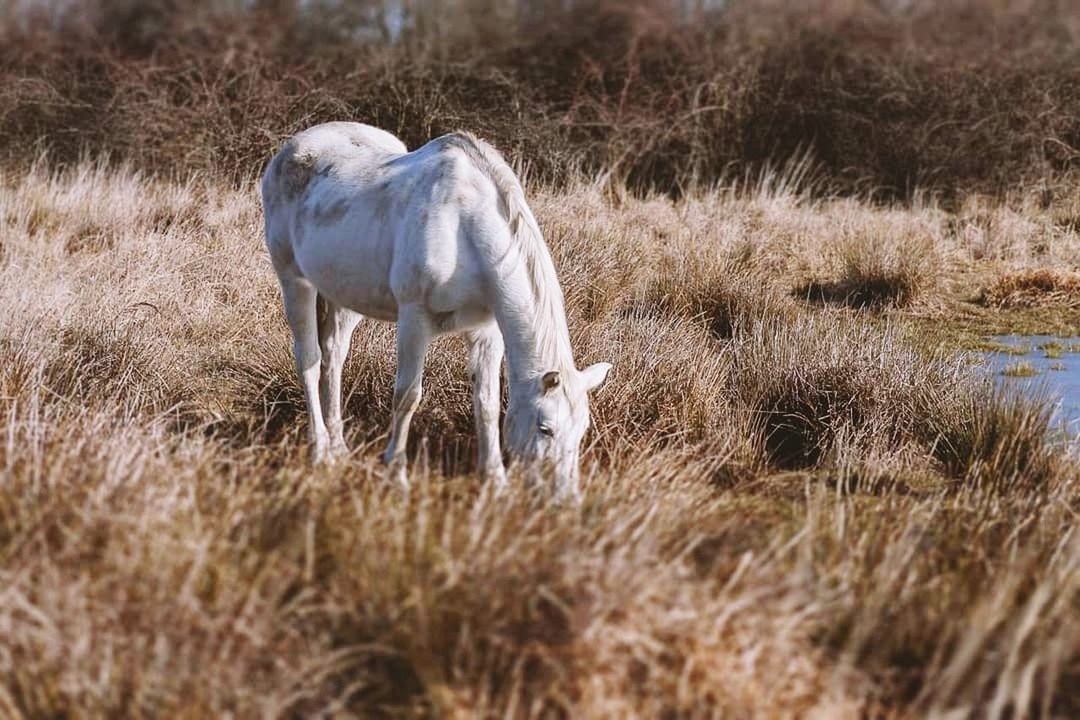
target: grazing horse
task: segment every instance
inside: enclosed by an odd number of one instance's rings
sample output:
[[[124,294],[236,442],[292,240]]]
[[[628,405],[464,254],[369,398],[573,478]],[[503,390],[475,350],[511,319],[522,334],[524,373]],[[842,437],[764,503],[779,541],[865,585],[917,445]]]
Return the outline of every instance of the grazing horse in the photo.
[[[502,429],[511,458],[554,472],[556,497],[575,501],[579,496],[579,447],[590,421],[587,393],[603,383],[611,366],[602,362],[579,371],[574,364],[560,285],[548,250],[516,176],[493,147],[466,133],[443,135],[411,153],[396,136],[364,124],[341,122],[317,125],[290,138],[270,162],[261,181],[266,241],[280,284],[286,316],[293,336],[296,367],[309,411],[313,458],[318,463],[347,452],[342,432],[340,387],[342,367],[355,327],[362,317],[397,323],[397,362],[389,443],[383,455],[391,480],[406,489],[405,449],[411,419],[421,399],[424,356],[433,336],[463,332],[468,342],[480,470],[500,490],[507,484],[499,440],[500,370],[505,347],[510,398]]]

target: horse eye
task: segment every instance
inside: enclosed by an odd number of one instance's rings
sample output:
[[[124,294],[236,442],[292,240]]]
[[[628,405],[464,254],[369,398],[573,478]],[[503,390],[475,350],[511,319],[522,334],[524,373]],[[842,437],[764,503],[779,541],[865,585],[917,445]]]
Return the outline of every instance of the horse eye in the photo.
[[[539,432],[547,436],[554,436],[554,429],[551,425],[544,423],[540,423],[538,427]]]

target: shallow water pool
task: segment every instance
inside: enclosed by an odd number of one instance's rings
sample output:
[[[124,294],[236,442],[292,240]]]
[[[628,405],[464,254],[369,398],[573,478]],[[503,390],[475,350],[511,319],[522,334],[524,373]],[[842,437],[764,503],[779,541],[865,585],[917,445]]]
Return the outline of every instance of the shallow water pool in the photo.
[[[1008,335],[991,338],[996,348],[984,353],[989,369],[1002,387],[1017,388],[1026,393],[1046,394],[1057,403],[1054,420],[1072,435],[1080,434],[1080,337],[1030,336]]]

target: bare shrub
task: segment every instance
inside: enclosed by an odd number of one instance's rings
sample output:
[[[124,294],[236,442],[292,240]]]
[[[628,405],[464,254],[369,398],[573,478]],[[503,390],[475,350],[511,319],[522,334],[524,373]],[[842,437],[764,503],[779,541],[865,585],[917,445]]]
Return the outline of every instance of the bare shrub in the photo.
[[[915,2],[907,13],[879,11],[869,3],[814,13],[777,3],[738,3],[688,20],[667,2],[577,2],[535,14],[526,3],[472,2],[455,4],[453,14],[430,2],[411,5],[396,40],[390,34],[385,4],[340,5],[285,2],[237,4],[94,0],[51,18],[46,11],[11,11],[0,19],[0,130],[7,139],[7,162],[23,163],[46,147],[58,161],[74,162],[88,149],[165,175],[212,169],[237,181],[251,178],[283,137],[320,120],[357,119],[394,131],[410,146],[459,127],[476,131],[531,164],[535,177],[565,181],[573,170],[607,174],[637,189],[677,193],[813,156],[821,190],[910,199],[917,190],[930,191],[949,203],[971,190],[1000,194],[1037,179],[1043,188],[1069,187],[1080,147],[1076,38],[1059,29],[1077,21],[1073,5],[1040,2],[1019,17],[1012,6],[962,0]]]

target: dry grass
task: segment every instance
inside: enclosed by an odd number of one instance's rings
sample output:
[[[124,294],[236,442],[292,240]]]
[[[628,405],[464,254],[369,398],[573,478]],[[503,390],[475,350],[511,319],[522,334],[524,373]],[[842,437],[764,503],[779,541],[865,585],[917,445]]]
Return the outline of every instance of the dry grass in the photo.
[[[934,289],[938,279],[941,260],[937,252],[940,245],[926,228],[920,228],[921,232],[896,236],[897,224],[884,219],[880,236],[867,235],[868,227],[860,227],[858,233],[845,229],[835,247],[831,264],[836,267],[833,280],[812,281],[794,291],[801,297],[811,300],[844,304],[858,308],[907,307],[916,302],[921,296]]]
[[[1078,17],[1070,3],[920,2],[893,13],[882,3],[833,3],[806,12],[786,3],[742,2],[686,20],[666,2],[573,2],[540,14],[502,0],[412,5],[400,39],[390,43],[383,2],[328,4],[92,1],[51,16],[42,2],[0,10],[0,154],[0,717],[1071,717],[1080,715],[1080,475],[1074,450],[1056,440],[1047,403],[1003,392],[939,345],[940,327],[961,317],[1027,320],[1075,334],[1080,256]],[[474,442],[462,343],[449,338],[434,346],[411,453],[416,487],[407,499],[383,487],[377,453],[385,439],[394,364],[392,326],[361,323],[344,376],[349,460],[312,472],[304,445],[306,420],[251,178],[284,135],[323,119],[358,119],[394,130],[412,147],[440,132],[464,127],[492,139],[531,173],[530,195],[562,277],[579,362],[614,361],[584,452],[585,501],[580,508],[550,508],[521,492],[493,501],[473,474]]]
[[[1038,370],[1029,362],[1025,361],[1021,361],[1008,366],[1001,371],[1002,375],[1008,377],[1033,377],[1038,375]]]
[[[1080,274],[1074,271],[1055,268],[1037,268],[1008,272],[1003,274],[989,287],[984,290],[979,299],[984,304],[996,307],[1025,307],[1056,306],[1075,307],[1080,306]]]
[[[932,208],[904,211],[776,193],[634,199],[594,184],[533,194],[565,286],[579,361],[613,360],[615,373],[595,403],[595,428],[586,444],[584,506],[555,510],[519,493],[494,502],[471,473],[473,444],[462,347],[453,340],[435,346],[413,454],[417,488],[405,499],[382,487],[376,453],[386,427],[393,363],[393,328],[363,323],[345,372],[347,432],[355,453],[345,464],[312,473],[303,446],[305,419],[253,188],[231,189],[206,178],[175,184],[85,163],[59,175],[44,166],[0,181],[0,430],[0,714],[13,717],[221,716],[810,717],[1072,714],[1080,711],[1080,540],[1077,536],[1078,479],[1075,461],[1051,441],[1045,405],[996,393],[961,360],[910,346],[889,311],[864,321],[855,311],[804,303],[791,293],[808,277],[843,277],[846,246],[896,259],[895,245],[921,236],[938,264],[973,262],[946,214]],[[940,267],[920,282],[909,307],[935,303]],[[1075,252],[1069,238],[1055,234],[1058,257]],[[1033,213],[1029,233],[1050,227]]]

